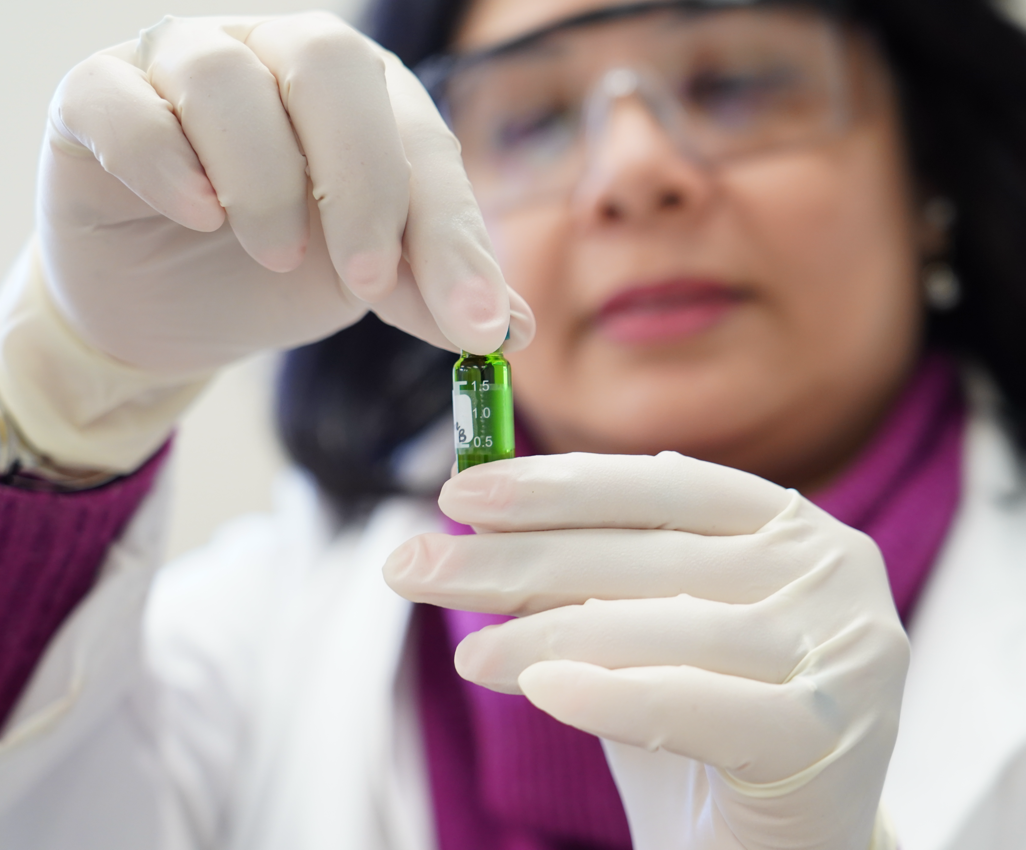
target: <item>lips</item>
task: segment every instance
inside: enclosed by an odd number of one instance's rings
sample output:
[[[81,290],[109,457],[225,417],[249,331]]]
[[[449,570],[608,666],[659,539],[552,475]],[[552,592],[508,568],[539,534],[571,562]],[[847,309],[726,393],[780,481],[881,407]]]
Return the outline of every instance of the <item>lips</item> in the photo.
[[[596,318],[597,329],[602,335],[615,342],[626,344],[664,343],[698,334],[718,323],[745,299],[745,294],[718,281],[681,279],[627,288],[611,298],[601,307]]]

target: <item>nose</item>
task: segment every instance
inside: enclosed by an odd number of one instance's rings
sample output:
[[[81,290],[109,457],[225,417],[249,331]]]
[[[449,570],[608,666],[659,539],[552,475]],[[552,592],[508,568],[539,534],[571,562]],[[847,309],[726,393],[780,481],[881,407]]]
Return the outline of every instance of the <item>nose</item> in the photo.
[[[650,225],[661,220],[683,221],[700,217],[715,195],[715,180],[710,170],[692,157],[683,153],[667,127],[657,117],[657,112],[638,94],[618,97],[609,104],[599,125],[590,127],[587,171],[575,195],[576,212],[582,224],[602,226],[617,225]]]

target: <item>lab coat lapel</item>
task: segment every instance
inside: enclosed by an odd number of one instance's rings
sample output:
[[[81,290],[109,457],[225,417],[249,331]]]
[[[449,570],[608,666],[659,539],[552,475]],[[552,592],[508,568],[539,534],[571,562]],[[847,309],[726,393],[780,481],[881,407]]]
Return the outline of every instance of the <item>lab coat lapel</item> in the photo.
[[[912,661],[905,693],[900,730],[883,797],[895,820],[904,850],[969,850],[976,847],[1009,848],[1022,844],[989,843],[982,832],[1009,828],[1008,817],[1022,818],[1017,841],[1026,833],[1026,815],[1009,815],[1009,806],[993,806],[1003,776],[1026,767],[1026,502],[1017,490],[1015,458],[993,415],[978,412],[971,420],[967,436],[966,473],[962,507],[911,625]]]
[[[232,847],[249,850],[279,850],[285,846],[314,850],[393,850],[395,825],[382,816],[383,784],[389,780],[396,722],[394,700],[398,671],[412,606],[386,586],[380,570],[389,553],[409,536],[438,527],[434,506],[400,500],[378,508],[362,536],[341,537],[325,554],[308,591],[290,613],[293,625],[281,632],[288,637],[268,661],[263,676],[268,691],[257,704],[268,706],[257,721],[264,727],[254,733],[254,739],[268,744],[248,773],[263,785],[245,789],[247,816],[233,836]]]
[[[159,562],[170,481],[165,471],[120,539],[111,547],[89,606],[79,606],[66,620],[50,643],[9,720],[0,745],[0,815],[21,803],[21,798],[83,742],[97,735],[96,730],[139,685],[141,670],[138,639],[139,625],[152,576]]]

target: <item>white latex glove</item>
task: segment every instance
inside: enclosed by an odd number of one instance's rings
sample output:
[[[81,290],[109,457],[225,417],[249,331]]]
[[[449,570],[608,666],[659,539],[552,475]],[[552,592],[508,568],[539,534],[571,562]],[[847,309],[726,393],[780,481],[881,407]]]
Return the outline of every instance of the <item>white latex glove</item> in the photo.
[[[497,691],[523,694],[557,719],[603,738],[638,850],[810,848],[857,850],[894,845],[877,816],[879,797],[896,733],[909,647],[893,605],[881,555],[870,538],[838,522],[797,494],[745,473],[665,452],[656,457],[573,455],[525,458],[482,465],[461,473],[444,486],[439,503],[447,515],[484,533],[459,538],[435,533],[414,538],[391,555],[384,569],[388,584],[409,599],[459,609],[517,615],[518,619],[471,634],[458,647],[455,664],[462,676]]]
[[[93,56],[68,73],[54,97],[41,162],[37,274],[57,317],[6,320],[8,334],[20,334],[19,357],[32,347],[27,335],[52,336],[60,326],[99,355],[90,369],[129,368],[137,380],[149,374],[162,402],[186,385],[204,380],[215,368],[261,349],[287,348],[319,339],[360,319],[370,308],[387,322],[442,347],[486,353],[499,347],[511,322],[510,350],[526,345],[534,331],[528,307],[503,281],[461,163],[459,147],[415,77],[397,59],[332,15],[319,12],[272,18],[167,18],[132,41]],[[37,447],[73,464],[131,468],[144,457],[124,433],[87,434],[93,423],[59,421],[71,408],[111,419],[103,399],[43,398],[29,376],[0,375],[0,397]],[[157,447],[171,425],[162,414],[149,422],[136,392],[133,428],[152,431],[147,450]],[[119,380],[106,375],[99,383],[122,404]],[[51,371],[59,359],[49,349],[35,357]],[[0,340],[0,358],[17,374],[17,365]],[[81,363],[67,367],[78,377]]]

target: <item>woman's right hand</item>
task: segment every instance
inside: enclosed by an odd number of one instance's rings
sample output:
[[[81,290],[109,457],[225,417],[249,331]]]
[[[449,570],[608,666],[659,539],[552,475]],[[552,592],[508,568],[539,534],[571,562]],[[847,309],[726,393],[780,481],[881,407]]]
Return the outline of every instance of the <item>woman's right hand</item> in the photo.
[[[124,364],[158,374],[198,375],[260,349],[289,347],[313,341],[353,323],[373,309],[382,319],[439,346],[485,353],[499,348],[511,321],[511,349],[527,344],[534,330],[527,304],[505,286],[460,160],[459,147],[424,90],[399,60],[327,12],[268,18],[166,18],[133,41],[96,54],[68,73],[52,103],[42,162],[38,220],[44,278],[58,311],[82,341]]]

